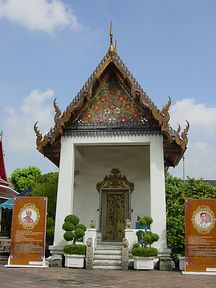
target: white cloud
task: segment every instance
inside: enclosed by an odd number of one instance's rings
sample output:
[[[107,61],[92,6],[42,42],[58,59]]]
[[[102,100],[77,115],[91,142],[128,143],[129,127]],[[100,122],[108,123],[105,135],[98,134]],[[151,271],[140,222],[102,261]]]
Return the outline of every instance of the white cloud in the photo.
[[[56,28],[60,27],[62,28],[69,27],[74,30],[77,30],[80,26],[76,17],[72,9],[67,8],[64,3],[59,0],[0,0],[0,18],[5,18],[15,23],[17,23],[31,30],[37,30],[46,32],[50,33],[54,32]]]
[[[54,94],[54,91],[50,89],[46,90],[48,91],[42,92],[38,90],[33,90],[28,96],[24,98],[21,106],[17,108],[10,107],[6,108],[7,115],[5,120],[5,124],[7,133],[7,140],[9,147],[12,151],[21,153],[31,151],[35,151],[35,142],[36,138],[33,126],[36,121],[38,121],[38,125],[42,132],[42,134],[47,133],[49,129],[53,124],[53,114],[54,108],[52,107],[51,100]]]
[[[190,124],[190,129],[188,135],[189,142],[188,144],[188,148],[185,155],[185,175],[191,177],[209,179],[215,179],[216,177],[216,132],[216,107],[209,107],[203,103],[198,103],[193,99],[182,99],[181,101],[177,101],[172,107],[170,111],[171,119],[171,126],[176,128],[176,123],[179,123],[183,130],[186,124],[184,120],[188,120]],[[178,167],[170,171],[172,173],[179,177],[183,177],[183,172],[182,161]]]
[[[195,99],[187,98],[180,101],[177,101],[172,107],[170,111],[171,119],[171,123],[175,126],[177,122],[178,123],[182,126],[182,128],[186,125],[185,120],[188,120],[190,124],[192,132],[193,131],[198,131],[196,132],[202,131],[202,134],[210,136],[216,136],[216,107],[209,107],[205,105],[207,104],[201,103],[196,103]]]

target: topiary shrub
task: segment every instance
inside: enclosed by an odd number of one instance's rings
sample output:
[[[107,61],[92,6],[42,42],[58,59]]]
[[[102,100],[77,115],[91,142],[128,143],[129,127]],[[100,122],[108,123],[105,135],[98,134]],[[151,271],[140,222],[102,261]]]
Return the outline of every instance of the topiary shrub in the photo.
[[[85,255],[86,250],[86,246],[82,244],[77,244],[73,245],[69,244],[67,245],[65,245],[63,250],[65,254],[72,254]]]
[[[63,236],[66,241],[72,241],[74,238],[74,233],[71,231],[67,231],[63,234],[65,235]]]
[[[70,223],[72,222],[66,221],[68,222],[64,222],[63,227],[62,225],[63,230],[68,231],[73,231],[75,228],[74,224]]]
[[[133,247],[132,252],[132,253],[134,256],[143,257],[154,257],[158,255],[158,250],[156,248],[152,247],[144,247],[141,246],[137,247]]]
[[[150,225],[151,225],[153,221],[151,217],[149,216],[144,216],[139,218],[139,224],[143,225],[144,229],[142,230],[138,230],[136,233],[136,235],[138,239],[138,243],[134,244],[132,250],[132,255],[137,256],[144,257],[157,256],[158,254],[158,250],[155,248],[151,247],[151,245],[159,240],[159,235],[154,233],[150,230]]]
[[[69,222],[75,225],[76,227],[79,223],[79,217],[73,214],[69,214],[71,215],[66,216],[64,220],[65,222]]]
[[[140,217],[138,221],[138,223],[144,226],[148,226],[147,227],[151,225],[153,221],[153,219],[149,216],[142,216],[144,217]]]
[[[139,248],[140,246],[140,244],[139,243],[135,243],[133,246],[133,248]]]
[[[71,215],[66,216],[63,223],[62,228],[65,232],[63,236],[66,241],[69,242],[70,242],[71,240],[72,244],[68,244],[64,246],[64,253],[67,254],[77,254],[84,255],[85,253],[85,245],[81,244],[76,244],[77,240],[78,241],[82,242],[85,234],[86,229],[87,229],[85,225],[79,223],[79,217],[73,214],[69,214]]]

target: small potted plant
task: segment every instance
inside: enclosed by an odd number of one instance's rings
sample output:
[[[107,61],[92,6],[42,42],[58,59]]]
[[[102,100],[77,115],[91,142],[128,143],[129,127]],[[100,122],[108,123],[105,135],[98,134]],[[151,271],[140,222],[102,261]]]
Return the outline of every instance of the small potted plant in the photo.
[[[133,244],[132,253],[134,261],[134,269],[141,270],[150,270],[154,269],[154,260],[157,255],[158,255],[158,249],[150,246],[155,242],[159,240],[159,235],[154,233],[150,230],[150,226],[153,221],[151,217],[149,216],[144,216],[139,219],[141,225],[143,225],[144,229],[140,230],[139,229],[136,233],[138,239],[138,243]]]
[[[66,216],[63,223],[62,227],[65,231],[64,235],[64,239],[69,243],[64,246],[63,252],[64,250],[65,262],[65,267],[72,267],[83,268],[84,266],[84,260],[86,251],[86,247],[83,243],[82,245],[83,237],[85,235],[86,227],[85,225],[79,223],[79,217],[73,214],[69,214],[71,215]],[[77,243],[77,242],[81,242],[82,243]]]

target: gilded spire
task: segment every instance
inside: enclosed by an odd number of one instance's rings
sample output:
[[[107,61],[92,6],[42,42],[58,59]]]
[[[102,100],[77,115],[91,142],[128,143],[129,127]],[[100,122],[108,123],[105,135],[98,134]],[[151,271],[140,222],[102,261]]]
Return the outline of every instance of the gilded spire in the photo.
[[[116,52],[116,47],[114,47],[113,42],[113,33],[112,26],[112,22],[110,22],[110,43],[109,50],[108,50],[110,55],[113,56]]]
[[[112,24],[112,20],[110,23],[110,46],[113,45],[113,35]]]

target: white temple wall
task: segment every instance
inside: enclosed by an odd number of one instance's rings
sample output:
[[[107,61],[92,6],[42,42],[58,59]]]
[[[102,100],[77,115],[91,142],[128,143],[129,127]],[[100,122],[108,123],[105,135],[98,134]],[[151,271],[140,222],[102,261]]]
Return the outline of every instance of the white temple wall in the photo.
[[[149,157],[149,146],[114,146],[76,146],[76,164],[74,196],[74,207],[73,209],[74,213],[79,215],[83,223],[89,225],[91,219],[95,220],[98,228],[99,226],[100,193],[97,192],[96,186],[97,182],[102,182],[105,176],[109,176],[112,169],[117,168],[120,170],[122,175],[125,175],[129,182],[133,182],[135,186],[134,190],[131,194],[131,216],[134,226],[138,215],[149,214],[150,210],[149,205],[150,198],[149,175],[150,168]]]
[[[63,243],[63,231],[61,227],[63,223],[63,219],[67,214],[74,213],[78,215],[82,223],[89,227],[91,219],[96,220],[97,226],[99,225],[99,213],[100,203],[99,194],[96,188],[97,182],[101,182],[107,174],[108,177],[112,168],[117,168],[127,177],[128,181],[133,182],[135,186],[131,196],[131,207],[132,211],[131,216],[132,222],[134,227],[138,215],[151,215],[154,220],[154,231],[162,236],[159,247],[165,247],[166,237],[165,233],[166,229],[166,214],[164,182],[163,141],[163,137],[159,135],[147,135],[145,136],[103,136],[95,137],[91,136],[81,137],[72,137],[66,136],[61,138],[61,154],[59,172],[59,179],[57,200],[56,219],[54,242],[54,246],[61,246]]]

